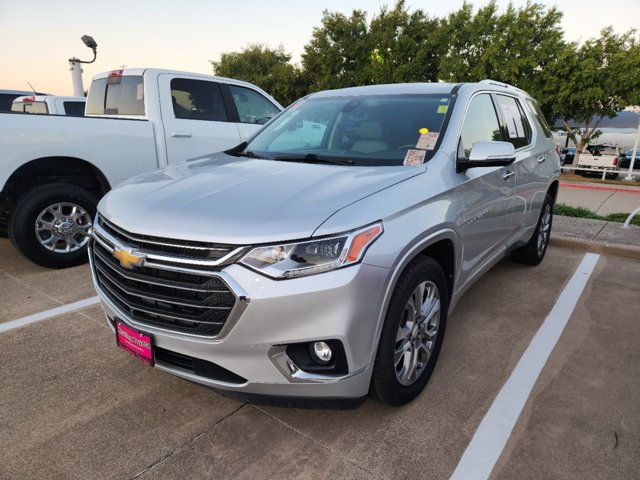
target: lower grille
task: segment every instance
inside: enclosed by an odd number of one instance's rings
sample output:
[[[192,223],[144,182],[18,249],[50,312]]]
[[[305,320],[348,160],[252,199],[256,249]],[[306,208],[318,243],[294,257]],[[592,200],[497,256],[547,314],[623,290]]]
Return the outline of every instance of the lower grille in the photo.
[[[120,265],[111,252],[98,242],[92,240],[91,251],[94,273],[99,288],[112,302],[137,322],[166,330],[195,335],[211,337],[219,334],[236,303],[236,297],[225,282],[220,277],[208,275],[172,271],[154,267],[144,266],[127,269]]]
[[[233,384],[242,384],[248,381],[246,379],[214,363],[157,347],[154,348],[155,359],[160,362],[186,371],[195,375],[217,381]]]

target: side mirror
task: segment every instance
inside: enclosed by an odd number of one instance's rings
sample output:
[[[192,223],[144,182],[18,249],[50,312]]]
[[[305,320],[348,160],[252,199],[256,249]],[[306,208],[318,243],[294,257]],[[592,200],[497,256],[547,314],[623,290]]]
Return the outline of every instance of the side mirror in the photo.
[[[515,159],[515,152],[514,147],[510,142],[496,141],[478,141],[473,145],[468,159],[457,159],[457,171],[460,172],[467,170],[468,168],[481,167],[503,166],[511,164]]]

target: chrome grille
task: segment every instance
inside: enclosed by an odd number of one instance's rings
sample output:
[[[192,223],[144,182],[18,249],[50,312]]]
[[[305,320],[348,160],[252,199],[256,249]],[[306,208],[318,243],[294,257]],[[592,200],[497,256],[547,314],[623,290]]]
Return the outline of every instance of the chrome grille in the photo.
[[[172,255],[159,255],[157,250],[139,248],[156,244],[140,242],[132,245],[121,237],[115,237],[112,232],[125,232],[110,224],[111,230],[104,228],[106,222],[98,220],[94,230],[94,239],[91,243],[91,259],[96,282],[102,293],[114,304],[126,313],[135,322],[171,331],[209,337],[218,335],[229,317],[237,301],[236,296],[227,283],[215,273],[216,267],[209,267],[207,272],[189,269],[188,258],[182,255],[178,264],[174,264],[177,258]],[[143,265],[124,268],[114,256],[113,249],[132,249],[150,258]],[[239,249],[230,247],[226,255]],[[176,241],[164,241],[168,244],[175,245]],[[210,256],[206,263],[213,261]],[[137,240],[141,236],[131,236]],[[195,265],[201,269],[203,265]]]
[[[98,216],[97,222],[100,227],[116,239],[130,247],[138,249],[142,249],[160,254],[166,254],[174,256],[182,256],[195,259],[220,259],[226,256],[234,250],[236,246],[203,242],[180,240],[169,240],[153,236],[133,234]]]

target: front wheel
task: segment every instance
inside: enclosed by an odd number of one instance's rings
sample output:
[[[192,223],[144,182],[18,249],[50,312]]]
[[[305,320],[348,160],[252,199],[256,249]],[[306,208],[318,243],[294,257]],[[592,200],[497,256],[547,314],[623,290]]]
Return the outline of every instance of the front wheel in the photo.
[[[553,198],[550,194],[546,194],[538,222],[536,228],[532,237],[526,245],[515,250],[511,254],[513,259],[521,263],[532,265],[536,265],[540,263],[544,257],[549,242],[553,218]]]
[[[64,268],[81,264],[87,262],[87,246],[92,225],[92,220],[95,216],[98,199],[90,192],[78,186],[65,184],[46,184],[31,189],[20,197],[13,210],[9,224],[9,236],[16,249],[23,255],[35,263],[50,268]]]
[[[396,406],[404,405],[414,399],[423,390],[433,371],[441,348],[446,325],[448,306],[448,291],[445,276],[439,264],[430,257],[417,257],[403,272],[392,295],[383,326],[376,356],[370,390],[373,397],[385,404]]]

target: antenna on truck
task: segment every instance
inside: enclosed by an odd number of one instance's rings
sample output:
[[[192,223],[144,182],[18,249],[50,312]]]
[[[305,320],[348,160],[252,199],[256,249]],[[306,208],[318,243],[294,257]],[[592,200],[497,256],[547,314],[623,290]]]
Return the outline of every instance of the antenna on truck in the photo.
[[[37,92],[30,82],[27,81],[26,83],[27,83],[34,93],[35,95],[39,94]]]

